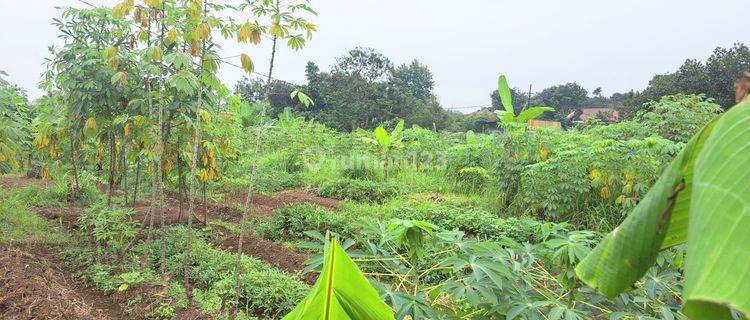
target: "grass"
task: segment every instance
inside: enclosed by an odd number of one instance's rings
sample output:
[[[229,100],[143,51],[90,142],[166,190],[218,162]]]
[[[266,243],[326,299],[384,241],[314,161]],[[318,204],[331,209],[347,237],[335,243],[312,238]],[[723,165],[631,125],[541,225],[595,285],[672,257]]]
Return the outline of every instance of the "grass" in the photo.
[[[29,243],[59,244],[69,241],[69,235],[60,229],[55,227],[47,220],[36,215],[28,210],[22,201],[16,198],[11,198],[0,202],[0,243],[16,242]]]

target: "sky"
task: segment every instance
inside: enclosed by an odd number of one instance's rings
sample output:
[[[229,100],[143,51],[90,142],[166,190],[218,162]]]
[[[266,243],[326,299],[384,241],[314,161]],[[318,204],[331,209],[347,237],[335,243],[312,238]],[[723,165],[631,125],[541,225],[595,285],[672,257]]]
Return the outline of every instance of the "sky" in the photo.
[[[687,58],[705,60],[717,46],[728,47],[737,42],[749,43],[747,28],[748,0],[638,0],[618,1],[596,0],[534,0],[530,1],[480,0],[449,1],[443,0],[312,0],[312,5],[320,14],[311,19],[320,30],[304,50],[297,53],[283,47],[277,56],[274,77],[299,84],[305,84],[304,69],[307,61],[313,61],[326,72],[335,63],[335,59],[356,46],[371,47],[387,56],[397,65],[417,59],[432,71],[435,82],[435,92],[444,108],[467,112],[490,103],[489,93],[496,87],[498,74],[507,74],[511,86],[537,91],[553,85],[576,82],[590,91],[600,86],[605,94],[643,89],[654,75],[675,71]],[[49,45],[59,45],[57,31],[50,23],[61,12],[54,7],[85,7],[79,0],[0,0],[0,69],[9,73],[8,80],[24,88],[32,99],[44,94],[38,87]],[[258,46],[227,41],[222,48],[219,56],[226,57],[246,53],[253,58],[258,72],[267,73],[270,47],[266,41]],[[220,73],[221,80],[230,88],[245,75],[242,70],[224,64]],[[117,0],[86,0],[95,5],[113,6]],[[234,13],[235,20],[244,20],[250,17]]]

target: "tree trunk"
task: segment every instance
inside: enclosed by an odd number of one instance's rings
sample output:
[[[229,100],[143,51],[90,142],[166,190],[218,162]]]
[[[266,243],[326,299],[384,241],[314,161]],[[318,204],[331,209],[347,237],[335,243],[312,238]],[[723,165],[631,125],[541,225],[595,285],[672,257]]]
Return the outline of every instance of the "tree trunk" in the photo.
[[[134,205],[137,200],[137,197],[140,180],[141,160],[139,156],[136,161],[136,173],[133,191],[132,202]]]
[[[235,267],[235,283],[236,281],[235,303],[231,315],[232,319],[236,319],[239,306],[239,300],[241,292],[241,279],[240,275],[241,265],[241,256],[243,247],[245,228],[245,223],[249,212],[252,208],[252,203],[254,188],[254,182],[263,139],[265,131],[264,125],[266,113],[266,104],[262,104],[261,114],[259,122],[258,134],[256,140],[253,152],[253,158],[249,180],[248,191],[245,204],[242,213],[240,224],[240,232],[238,241],[237,256]],[[269,105],[270,103],[269,98],[275,58],[276,48],[278,37],[274,35],[271,57],[264,98]],[[276,0],[276,11],[279,12],[280,0]]]
[[[196,194],[195,181],[196,171],[198,163],[198,155],[201,138],[201,133],[200,124],[201,120],[200,115],[202,107],[203,92],[204,86],[202,80],[199,85],[197,103],[195,110],[195,114],[193,150],[189,179],[189,199],[187,225],[189,231],[185,249],[185,256],[183,270],[184,277],[183,281],[183,285],[185,289],[189,308],[193,303],[193,299],[190,278],[190,270],[192,246],[192,220],[195,209],[195,198]],[[203,70],[203,57],[206,53],[206,40],[201,40],[201,57],[198,74],[200,80]],[[207,14],[208,0],[204,1],[203,14]]]
[[[116,155],[115,150],[115,137],[114,133],[110,132],[109,135],[110,152],[109,153],[110,158],[109,173],[109,181],[108,179],[109,187],[107,199],[107,206],[111,208],[111,204],[114,190],[115,180],[114,178],[115,174]]]

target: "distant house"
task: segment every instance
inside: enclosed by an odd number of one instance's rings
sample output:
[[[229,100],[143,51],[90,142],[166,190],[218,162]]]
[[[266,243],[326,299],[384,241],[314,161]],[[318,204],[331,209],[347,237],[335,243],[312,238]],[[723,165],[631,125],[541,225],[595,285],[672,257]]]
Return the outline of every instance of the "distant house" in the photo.
[[[495,112],[485,108],[468,114],[475,118],[475,125],[479,128],[481,128],[480,132],[491,133],[495,132],[499,132],[498,126],[499,120]],[[548,127],[560,129],[562,128],[561,123],[556,121],[536,120],[529,120],[528,125],[533,128],[546,128]]]
[[[588,123],[592,119],[597,118],[601,120],[605,123],[610,123],[608,124],[619,122],[620,118],[620,114],[617,109],[609,108],[581,108],[575,110],[568,114],[567,119],[575,123]]]
[[[530,127],[537,128],[551,128],[562,129],[561,123],[557,121],[536,120],[529,120],[528,125],[529,123]]]

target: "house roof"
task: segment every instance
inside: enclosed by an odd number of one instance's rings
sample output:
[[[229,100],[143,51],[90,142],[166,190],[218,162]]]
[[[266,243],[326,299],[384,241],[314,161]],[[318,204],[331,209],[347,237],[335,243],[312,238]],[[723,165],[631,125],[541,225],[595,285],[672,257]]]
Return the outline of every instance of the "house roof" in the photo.
[[[574,110],[568,115],[568,119],[572,121],[578,121],[587,122],[590,117],[596,117],[599,113],[608,114],[608,122],[616,122],[620,120],[620,115],[619,110],[612,108],[583,108]]]

